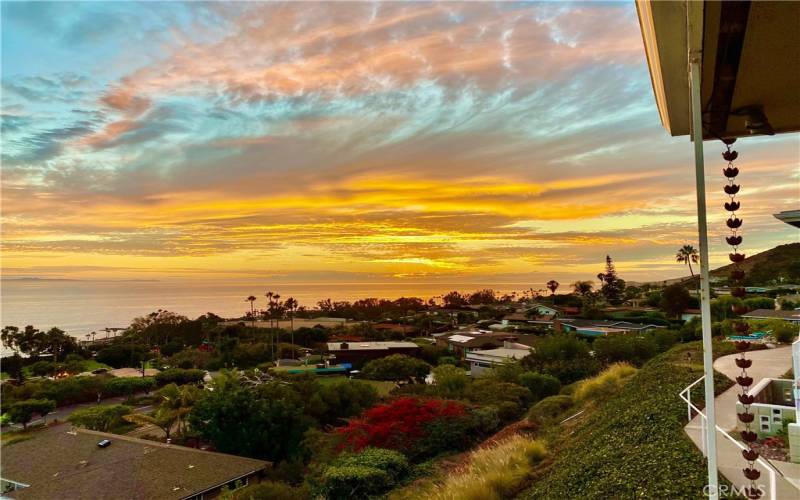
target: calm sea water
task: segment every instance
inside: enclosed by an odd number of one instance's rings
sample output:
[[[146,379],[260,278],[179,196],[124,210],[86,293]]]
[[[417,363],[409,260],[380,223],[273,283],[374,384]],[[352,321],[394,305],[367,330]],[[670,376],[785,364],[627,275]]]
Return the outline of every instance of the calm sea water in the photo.
[[[425,299],[446,293],[451,290],[468,291],[489,288],[501,293],[531,288],[543,288],[543,284],[507,283],[503,284],[393,283],[280,284],[260,285],[249,283],[234,283],[135,281],[0,280],[3,307],[0,311],[0,324],[23,327],[30,324],[40,329],[56,326],[79,338],[92,331],[108,327],[126,327],[134,317],[141,316],[160,308],[165,309],[193,318],[210,311],[225,317],[240,316],[250,309],[244,298],[251,294],[259,297],[256,306],[267,303],[264,294],[267,289],[280,293],[284,297],[292,296],[305,306],[313,308],[318,300],[329,298],[336,300],[352,300],[371,297],[394,299],[403,296],[417,296]]]

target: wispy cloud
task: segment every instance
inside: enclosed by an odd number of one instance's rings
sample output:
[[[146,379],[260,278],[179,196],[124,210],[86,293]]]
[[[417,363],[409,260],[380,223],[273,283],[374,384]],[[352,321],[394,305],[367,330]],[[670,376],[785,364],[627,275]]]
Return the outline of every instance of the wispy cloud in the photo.
[[[634,9],[624,4],[401,3],[171,3],[3,4],[3,269],[14,274],[72,269],[78,274],[240,275],[255,267],[263,274],[317,276],[335,270],[343,276],[529,276],[531,272],[584,273],[611,252],[632,278],[672,274],[674,246],[693,241],[693,194],[688,143],[668,137],[658,124]],[[787,183],[785,173],[798,163],[796,143],[784,138],[760,138],[742,145],[748,244],[761,250],[792,236],[768,214],[796,203],[798,186]],[[708,203],[716,207],[723,198],[712,190]],[[33,61],[28,51],[44,55]]]

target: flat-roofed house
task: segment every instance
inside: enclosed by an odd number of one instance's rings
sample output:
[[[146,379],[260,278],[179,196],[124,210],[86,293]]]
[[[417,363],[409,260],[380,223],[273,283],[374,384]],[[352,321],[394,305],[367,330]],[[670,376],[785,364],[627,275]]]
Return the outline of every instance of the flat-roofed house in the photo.
[[[530,354],[531,348],[523,345],[506,342],[503,347],[496,348],[492,349],[471,351],[466,354],[465,359],[470,365],[470,375],[476,376],[497,366],[519,360]]]
[[[537,337],[537,335],[512,332],[461,331],[457,331],[445,335],[437,336],[436,344],[441,347],[445,347],[463,360],[468,352],[498,348],[509,342],[528,346],[533,345]]]
[[[226,486],[230,489],[259,482],[270,463],[264,461],[83,429],[72,430],[69,425],[58,425],[31,434],[31,439],[3,445],[1,483],[3,498],[38,499],[102,500],[123,499],[141,500],[164,499],[183,499],[204,500],[217,498]],[[109,441],[104,447],[98,444],[105,440]]]
[[[403,354],[411,356],[416,356],[420,353],[421,349],[418,345],[412,342],[402,341],[359,342],[355,341],[353,342],[327,342],[327,349],[328,353],[334,355],[338,364],[349,364],[354,368],[359,368],[369,361],[395,354]]]

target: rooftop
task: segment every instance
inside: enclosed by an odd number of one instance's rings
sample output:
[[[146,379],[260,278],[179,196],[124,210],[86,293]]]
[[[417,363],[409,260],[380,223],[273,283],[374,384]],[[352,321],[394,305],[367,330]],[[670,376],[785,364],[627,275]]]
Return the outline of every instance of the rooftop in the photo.
[[[562,324],[565,324],[577,328],[611,328],[625,330],[640,330],[661,327],[654,324],[644,324],[625,321],[609,320],[597,320],[581,319],[565,318],[560,320]]]
[[[32,438],[3,446],[2,461],[2,478],[31,486],[4,495],[15,498],[50,499],[59,498],[82,499],[179,499],[193,495],[265,469],[270,463],[263,461],[83,429],[71,431],[69,425],[60,425],[32,433]],[[108,447],[100,448],[96,443],[104,439],[112,441]]]
[[[521,359],[530,354],[530,348],[522,349],[518,349],[503,347],[501,348],[489,349],[487,350],[473,351],[467,354],[467,358],[479,358],[483,357],[488,358],[515,359]]]
[[[327,345],[329,351],[351,350],[385,350],[391,349],[418,348],[419,346],[413,342],[399,341],[377,341],[375,342],[328,342]],[[346,348],[342,348],[342,343],[347,344]]]
[[[786,311],[782,310],[758,309],[742,315],[741,317],[757,319],[782,319],[790,321],[800,321],[800,311],[796,310],[792,310]]]

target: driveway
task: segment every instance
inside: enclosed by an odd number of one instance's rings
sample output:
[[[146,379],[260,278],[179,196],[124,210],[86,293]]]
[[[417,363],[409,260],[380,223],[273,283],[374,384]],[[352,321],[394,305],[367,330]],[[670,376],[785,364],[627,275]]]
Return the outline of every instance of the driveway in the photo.
[[[753,377],[755,384],[764,378],[778,378],[789,370],[792,364],[791,347],[782,347],[778,348],[749,352],[746,357],[753,360],[753,365],[748,371],[749,376]],[[717,432],[717,455],[718,469],[734,486],[741,487],[750,485],[741,472],[746,463],[742,457],[740,449],[720,432]],[[715,398],[715,406],[717,425],[736,438],[732,431],[737,427],[736,405],[739,386],[735,385]],[[735,358],[740,355],[735,354],[718,358],[714,363],[714,368],[732,380],[742,372],[735,364]],[[800,498],[800,491],[780,473],[776,477],[777,499]],[[697,414],[685,427],[685,431],[699,449],[704,450],[701,432],[701,416]],[[762,474],[757,483],[764,486],[766,493],[762,498],[769,499],[769,474],[761,465],[755,464]]]

